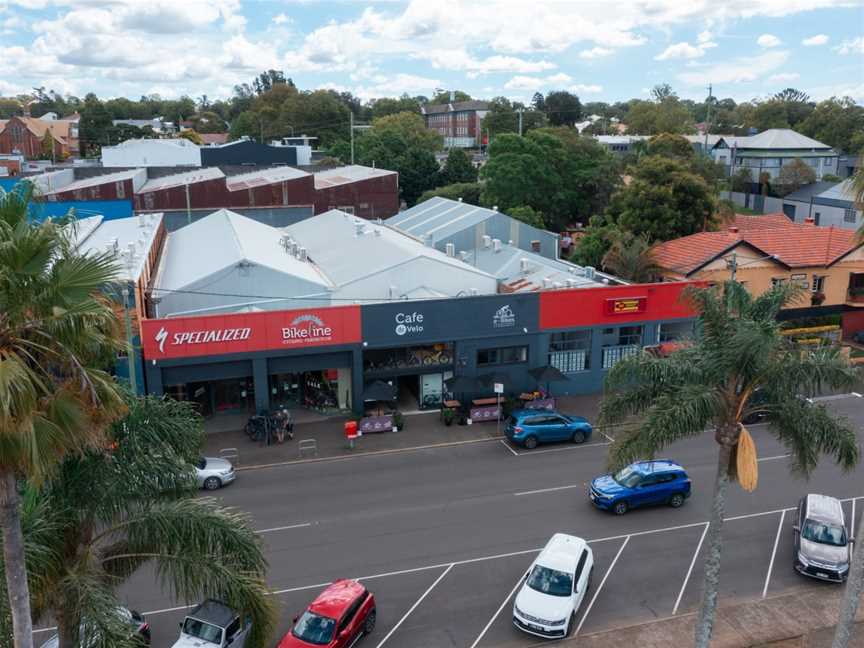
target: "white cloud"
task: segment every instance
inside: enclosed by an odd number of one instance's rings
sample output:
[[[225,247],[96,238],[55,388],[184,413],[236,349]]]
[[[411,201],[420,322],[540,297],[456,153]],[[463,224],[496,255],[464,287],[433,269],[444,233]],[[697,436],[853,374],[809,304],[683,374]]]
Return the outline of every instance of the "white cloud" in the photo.
[[[860,103],[864,102],[864,83],[848,83],[841,84],[809,88],[809,93],[814,100],[819,101],[825,100],[834,97],[849,97]]]
[[[390,76],[378,75],[373,78],[373,85],[357,87],[353,90],[354,94],[364,100],[383,97],[397,97],[405,93],[412,95],[420,94],[431,95],[435,89],[443,84],[439,79],[428,78],[411,74],[397,74]]]
[[[536,90],[546,85],[547,85],[545,79],[535,77],[523,76],[515,76],[504,84],[505,89],[527,91]]]
[[[595,94],[603,92],[603,88],[601,85],[591,84],[576,84],[571,86],[567,89],[571,92],[579,94]]]
[[[717,44],[709,40],[702,40],[703,36],[707,33],[710,40],[710,33],[704,32],[699,35],[698,44],[694,46],[686,42],[677,43],[669,46],[662,52],[653,58],[659,61],[679,59],[693,59],[702,57],[706,52],[706,50],[717,46]]]
[[[280,13],[273,17],[273,22],[277,25],[283,25],[292,21],[285,13]]]
[[[550,76],[545,79],[547,83],[554,84],[563,84],[571,82],[573,78],[565,73],[558,73]]]
[[[800,73],[780,73],[769,76],[768,79],[769,82],[775,82],[782,83],[794,81],[800,79]]]
[[[703,86],[709,83],[720,84],[738,83],[755,81],[782,66],[789,59],[789,51],[770,51],[754,56],[737,58],[730,61],[693,68],[695,71],[678,74],[676,78],[687,85]]]
[[[802,45],[807,46],[820,46],[825,44],[829,41],[829,36],[823,34],[819,34],[802,40]]]
[[[713,35],[711,31],[706,30],[699,33],[697,37],[697,42],[702,44],[707,43],[712,41]]]
[[[414,58],[429,60],[433,68],[467,72],[470,79],[481,75],[493,73],[531,73],[540,72],[556,68],[556,64],[546,60],[533,61],[511,56],[494,55],[481,59],[476,58],[464,49],[448,49],[444,50],[431,50],[413,55]]]
[[[757,43],[760,47],[765,48],[771,48],[779,46],[781,44],[781,40],[777,37],[771,34],[761,34],[757,39]]]
[[[864,37],[857,37],[850,40],[845,40],[838,46],[833,49],[841,55],[856,54],[864,54]]]
[[[607,48],[597,46],[590,49],[580,51],[578,55],[580,59],[590,60],[608,56],[614,53],[614,50]]]

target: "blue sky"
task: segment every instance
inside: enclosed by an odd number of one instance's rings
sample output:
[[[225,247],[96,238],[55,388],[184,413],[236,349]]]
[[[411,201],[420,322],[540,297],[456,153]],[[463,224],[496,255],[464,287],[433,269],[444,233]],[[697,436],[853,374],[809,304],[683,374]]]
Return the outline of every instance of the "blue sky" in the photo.
[[[465,90],[475,97],[505,96],[526,101],[537,91],[568,89],[587,101],[646,97],[651,85],[667,82],[684,98],[703,99],[710,80],[716,96],[744,100],[763,97],[793,85],[817,99],[847,95],[864,104],[864,0],[428,0],[376,2],[293,0],[0,0],[0,95],[16,94],[37,86],[82,96],[91,90],[104,97],[158,93],[163,96],[229,96],[233,86],[270,67],[284,70],[302,89],[323,87],[350,91],[364,98],[432,93],[436,88]]]

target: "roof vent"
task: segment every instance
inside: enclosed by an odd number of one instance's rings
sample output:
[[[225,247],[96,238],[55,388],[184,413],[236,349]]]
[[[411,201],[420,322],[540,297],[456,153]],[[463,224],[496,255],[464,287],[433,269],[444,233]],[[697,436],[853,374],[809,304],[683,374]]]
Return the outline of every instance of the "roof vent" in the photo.
[[[553,288],[558,289],[559,289],[563,288],[563,284],[561,282],[557,282],[557,281],[553,283]]]
[[[479,293],[478,289],[476,288],[471,288],[470,290],[470,294],[473,296],[477,296]]]
[[[373,230],[376,237],[380,237],[382,236],[382,232],[381,229],[377,228],[374,230]]]
[[[526,258],[521,258],[520,261],[520,272],[525,273],[529,272],[529,260]]]
[[[804,224],[806,225],[815,226],[815,219],[809,216],[804,219]]]
[[[300,247],[298,251],[298,259],[303,262],[307,261],[308,256],[307,249],[304,247]]]
[[[575,287],[576,283],[574,279],[568,278],[566,280],[566,287],[571,288]]]
[[[514,241],[511,239],[512,240],[508,240],[508,244],[509,246],[513,246],[514,245]]]
[[[379,218],[376,219],[377,224],[381,225],[382,223],[383,225],[383,219],[379,217]]]
[[[455,245],[452,243],[447,243],[445,247],[446,255],[449,257],[455,257]]]
[[[482,244],[484,248],[490,248],[492,244],[492,240],[491,236],[487,235],[483,235],[482,240]]]
[[[550,288],[552,284],[551,278],[547,276],[543,278],[542,282],[543,284],[543,288],[546,289]]]
[[[492,207],[493,211],[497,212],[498,211],[498,207],[499,206],[495,205]]]
[[[392,299],[396,298],[396,295],[398,291],[397,287],[393,285],[392,284],[389,288],[389,298]]]
[[[115,253],[119,252],[119,241],[116,237],[111,240],[111,244],[112,248]]]
[[[496,253],[501,251],[501,240],[496,238],[492,240],[493,248],[493,249]]]
[[[362,236],[365,232],[365,223],[364,223],[360,221],[355,221],[355,233],[357,237],[358,237]]]
[[[460,251],[459,253],[459,257],[462,262],[467,261],[468,257],[468,252],[466,251]]]
[[[594,267],[590,266],[584,266],[583,271],[585,278],[592,280],[595,278],[596,271]]]
[[[463,198],[462,197],[458,197],[458,202],[463,202]]]

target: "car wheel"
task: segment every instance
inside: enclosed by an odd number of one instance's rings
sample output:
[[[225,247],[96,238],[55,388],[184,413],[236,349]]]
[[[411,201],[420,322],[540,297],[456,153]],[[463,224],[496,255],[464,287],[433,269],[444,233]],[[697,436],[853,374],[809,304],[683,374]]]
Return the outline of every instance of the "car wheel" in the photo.
[[[206,490],[216,490],[221,488],[222,484],[220,480],[216,476],[212,476],[205,479],[203,485]]]
[[[374,607],[370,612],[365,621],[364,626],[364,634],[371,634],[374,629],[376,622],[376,610]]]
[[[624,515],[629,509],[627,502],[622,500],[617,502],[613,506],[613,512],[617,515]]]
[[[669,505],[674,508],[678,508],[683,505],[685,497],[680,493],[674,493],[669,499]]]
[[[537,438],[533,436],[528,436],[524,441],[524,447],[529,450],[537,447],[538,443]]]
[[[586,439],[584,431],[576,430],[573,434],[571,439],[573,443],[578,444],[584,443]]]

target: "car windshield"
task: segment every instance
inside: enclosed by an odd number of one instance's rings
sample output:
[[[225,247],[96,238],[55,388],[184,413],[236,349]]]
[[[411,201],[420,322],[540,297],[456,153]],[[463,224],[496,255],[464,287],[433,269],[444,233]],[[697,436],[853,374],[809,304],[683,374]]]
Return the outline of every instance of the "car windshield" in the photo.
[[[539,592],[555,596],[570,596],[572,588],[572,580],[571,575],[538,565],[536,565],[528,577],[527,583],[529,587]]]
[[[802,537],[808,541],[835,546],[846,546],[847,542],[846,531],[844,527],[832,525],[825,523],[809,520],[806,523],[802,532]]]
[[[317,645],[325,645],[331,642],[333,638],[336,624],[334,619],[317,615],[307,610],[298,620],[293,628],[292,633],[296,638],[309,643]]]
[[[629,488],[633,488],[640,482],[642,475],[631,466],[627,466],[613,476],[614,480],[622,486]]]
[[[222,635],[222,628],[190,617],[187,617],[184,623],[182,631],[183,633],[203,640],[218,645],[221,643]]]

